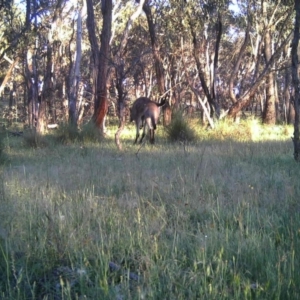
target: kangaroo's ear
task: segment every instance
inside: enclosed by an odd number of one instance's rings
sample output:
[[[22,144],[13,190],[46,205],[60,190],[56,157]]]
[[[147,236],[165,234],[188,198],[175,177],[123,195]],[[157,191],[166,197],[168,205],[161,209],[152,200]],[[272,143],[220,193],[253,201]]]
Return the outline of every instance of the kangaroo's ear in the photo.
[[[169,101],[170,97],[170,92],[168,92],[163,98],[164,101],[167,102]]]
[[[164,97],[159,104],[158,106],[162,106],[165,105],[166,101],[166,100]]]
[[[165,104],[165,103],[169,101],[170,95],[169,91],[161,100],[161,106]]]

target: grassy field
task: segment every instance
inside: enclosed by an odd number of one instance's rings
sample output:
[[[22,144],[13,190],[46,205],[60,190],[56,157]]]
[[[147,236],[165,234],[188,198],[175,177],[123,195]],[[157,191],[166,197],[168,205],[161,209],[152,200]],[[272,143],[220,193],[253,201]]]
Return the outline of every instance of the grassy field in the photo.
[[[112,137],[117,128],[110,128],[110,136],[99,142],[86,141],[57,143],[53,137],[47,137],[41,147],[29,147],[23,137],[12,137],[6,134],[2,139],[2,159],[0,184],[0,299],[285,299],[300,299],[300,169],[293,159],[292,129],[286,126],[264,127],[253,121],[240,125],[220,124],[215,131],[197,130],[197,142],[168,142],[163,129],[159,126],[156,146],[145,144],[140,147],[132,145],[134,134],[133,125],[125,130],[122,137],[123,151],[117,150]]]

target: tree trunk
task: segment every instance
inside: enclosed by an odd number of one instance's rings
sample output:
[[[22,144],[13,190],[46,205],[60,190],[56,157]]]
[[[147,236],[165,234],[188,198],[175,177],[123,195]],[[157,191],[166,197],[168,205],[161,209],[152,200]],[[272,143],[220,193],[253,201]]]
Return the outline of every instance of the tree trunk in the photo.
[[[233,69],[231,73],[228,86],[229,90],[229,96],[232,103],[236,103],[237,101],[234,89],[234,82],[238,73],[239,69],[243,59],[243,55],[249,42],[250,37],[250,33],[251,25],[249,14],[250,14],[248,11],[248,21],[246,30],[245,35],[244,41],[239,51],[239,53]]]
[[[299,42],[300,28],[300,0],[295,0],[295,4],[294,8],[296,13],[294,29],[294,35],[292,43],[292,75],[294,90],[294,101],[295,111],[294,134],[293,141],[294,145],[294,158],[298,163],[300,160],[300,148],[299,125],[300,103],[299,70],[299,59],[297,51]]]
[[[119,150],[122,150],[122,145],[120,141],[120,136],[125,126],[126,116],[126,110],[125,97],[126,93],[124,90],[124,80],[126,76],[124,68],[125,68],[123,58],[125,56],[124,51],[126,47],[128,40],[129,31],[131,30],[134,20],[139,17],[142,12],[144,3],[145,0],[140,0],[139,4],[137,8],[133,14],[132,14],[127,23],[121,39],[120,45],[118,50],[115,55],[115,59],[114,63],[116,66],[115,70],[116,72],[116,87],[118,94],[117,101],[117,105],[119,122],[119,126],[117,131],[115,135],[115,142]]]
[[[98,43],[96,35],[94,15],[93,4],[92,0],[86,0],[87,6],[87,26],[89,34],[89,38],[91,46],[93,63],[93,87],[94,107],[94,111],[93,120],[96,126],[99,130],[102,135],[106,134],[105,133],[105,118],[107,111],[108,107],[107,94],[108,64],[110,53],[110,44],[112,20],[112,0],[101,0],[101,8],[103,19],[103,24],[101,34],[101,43],[100,50],[98,50]]]
[[[290,35],[288,35],[286,39],[279,45],[276,51],[271,57],[269,61],[261,72],[255,79],[249,89],[244,92],[239,101],[238,101],[231,106],[228,112],[228,117],[232,118],[236,118],[236,117],[241,110],[249,105],[251,102],[252,97],[254,96],[262,81],[265,77],[269,75],[270,71],[272,73],[271,66],[274,62],[276,57],[280,54],[282,50],[285,46],[290,40]]]
[[[36,72],[34,67],[35,63],[35,59],[34,58],[35,54],[32,49],[28,49],[25,64],[25,75],[27,87],[28,110],[29,124],[30,128],[32,129],[36,127],[38,108],[38,90],[37,85],[35,81],[35,79],[37,80]]]
[[[208,103],[210,107],[210,116],[211,118],[216,111],[217,106],[214,98],[214,94],[212,94],[208,84],[207,81],[204,70],[204,66],[200,59],[199,54],[200,47],[199,42],[197,38],[197,35],[194,28],[191,20],[189,20],[190,30],[192,35],[193,41],[193,55],[195,60],[199,78],[200,80],[203,91],[207,99]],[[221,34],[220,37],[221,39]]]
[[[216,80],[218,68],[219,54],[220,45],[222,34],[222,27],[223,29],[222,20],[222,16],[220,12],[218,12],[218,18],[217,27],[217,32],[215,48],[214,55],[213,66],[211,72],[211,92],[213,99],[216,99]]]
[[[93,1],[91,0],[86,0],[87,8],[87,26],[89,39],[91,47],[92,72],[92,100],[94,104],[94,109],[96,105],[97,84],[99,68],[99,49],[98,42],[96,34],[96,27],[94,13],[93,5]]]
[[[69,78],[70,82],[69,87],[70,85],[69,100],[69,122],[71,126],[77,127],[77,101],[80,79],[80,65],[82,53],[81,47],[82,39],[82,15],[84,8],[81,9],[83,10],[79,11],[78,10],[77,23],[76,43],[75,62],[72,64],[71,62],[70,74]]]
[[[287,60],[290,59],[289,54],[290,45],[287,45],[284,50],[284,56],[286,60],[285,67],[284,89],[283,90],[284,101],[285,121],[288,124],[293,124],[295,115],[294,112],[294,106],[291,100],[290,88],[292,83],[291,82],[291,76],[290,61]]]
[[[119,150],[122,150],[122,145],[120,141],[120,136],[125,126],[126,116],[126,109],[124,96],[125,96],[123,88],[123,79],[121,83],[118,77],[117,79],[117,83],[118,97],[118,112],[119,124],[118,129],[115,135],[115,142]]]
[[[47,58],[46,69],[44,79],[44,83],[40,98],[39,99],[39,107],[37,125],[37,132],[40,133],[44,133],[44,132],[46,128],[46,101],[50,102],[53,101],[53,93],[52,72],[53,62],[52,41],[52,36],[50,39],[48,36],[47,53]]]
[[[275,90],[275,86],[274,73],[271,71],[266,77],[266,99],[265,108],[263,112],[263,121],[265,124],[274,125],[276,124],[276,115]],[[272,56],[272,39],[271,30],[268,28],[264,38],[264,51],[266,63],[267,64],[269,63]]]
[[[148,28],[150,36],[153,56],[157,82],[160,95],[162,97],[165,93],[165,78],[163,66],[160,54],[160,47],[159,47],[156,35],[155,26],[149,2],[149,0],[146,0],[143,6],[143,9],[145,13],[147,18]],[[169,101],[167,101],[165,105],[163,107],[163,124],[166,126],[170,124],[171,120],[171,109]]]
[[[97,82],[98,82],[96,97],[95,102],[94,119],[96,126],[100,131],[101,134],[105,135],[105,119],[108,108],[107,91],[108,68],[108,64],[110,53],[110,40],[111,36],[112,14],[112,0],[102,0],[101,5],[101,9],[103,17],[103,25],[101,35],[101,44],[99,54],[99,69]]]

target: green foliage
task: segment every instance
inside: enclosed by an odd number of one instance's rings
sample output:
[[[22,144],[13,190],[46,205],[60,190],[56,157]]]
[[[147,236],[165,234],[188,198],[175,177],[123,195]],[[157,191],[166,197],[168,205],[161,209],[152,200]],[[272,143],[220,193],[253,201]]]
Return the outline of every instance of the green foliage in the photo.
[[[195,131],[191,126],[188,120],[183,116],[182,112],[179,111],[173,114],[171,123],[166,129],[167,136],[170,141],[190,142],[195,141],[197,137]]]

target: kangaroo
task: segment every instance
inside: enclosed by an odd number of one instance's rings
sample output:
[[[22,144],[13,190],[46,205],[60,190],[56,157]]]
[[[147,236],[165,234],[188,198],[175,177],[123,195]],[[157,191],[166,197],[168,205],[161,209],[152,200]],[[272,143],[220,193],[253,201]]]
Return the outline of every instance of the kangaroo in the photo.
[[[150,135],[150,143],[154,144],[155,139],[154,138],[154,130],[156,130],[156,126],[160,112],[160,107],[166,103],[166,97],[160,102],[162,103],[157,103],[153,101],[146,97],[139,97],[133,104],[131,111],[130,122],[135,121],[136,127],[136,137],[134,143],[135,144],[137,143],[139,136],[139,132],[143,127],[143,132],[139,143],[141,143],[146,133],[146,127],[148,127]]]

